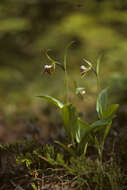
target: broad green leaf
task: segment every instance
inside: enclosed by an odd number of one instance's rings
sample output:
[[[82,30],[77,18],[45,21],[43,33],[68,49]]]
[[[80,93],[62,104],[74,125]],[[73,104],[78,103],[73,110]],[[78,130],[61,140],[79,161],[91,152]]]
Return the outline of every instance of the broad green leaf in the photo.
[[[92,140],[92,143],[94,139],[92,138],[94,137],[93,134],[94,133],[101,130],[107,129],[106,127],[108,126],[111,121],[112,120],[106,119],[108,120],[99,120],[90,125],[85,124],[84,127],[84,131],[82,131],[81,140],[78,146],[80,151],[82,152],[83,151],[85,146],[87,145],[85,144],[91,143]],[[100,147],[98,150],[98,151],[100,155]],[[81,120],[80,124],[81,122],[83,125],[83,121]],[[107,131],[108,133],[108,130]],[[97,144],[96,145],[97,147]]]
[[[79,128],[78,128],[80,132],[80,141],[78,145],[78,148],[79,152],[84,152],[84,156],[86,154],[86,150],[88,145],[88,142],[90,138],[91,133],[89,124],[88,124],[84,121],[82,119],[78,118],[78,124]]]
[[[62,109],[62,115],[64,123],[65,130],[67,135],[69,136],[67,137],[70,137],[72,141],[72,143],[74,142],[76,133],[78,129],[77,115],[75,107],[71,104],[65,104]]]
[[[89,128],[89,124],[88,124],[83,120],[78,117],[78,123],[84,130]]]
[[[102,119],[102,115],[103,111],[107,108],[107,88],[105,89],[103,89],[98,96],[96,106],[96,110],[98,114],[99,119]]]
[[[84,121],[79,118],[78,118],[77,122],[78,120],[78,129],[76,135],[76,139],[79,144],[86,133],[89,127],[89,125]]]
[[[97,131],[98,130],[102,130],[105,126],[106,128],[106,125],[111,121],[109,119],[105,120],[99,120],[95,122],[90,125],[87,124],[83,121],[79,119],[78,118],[78,123],[80,123],[79,127],[80,126],[79,130],[80,128],[80,142],[81,140],[85,141],[86,137],[88,137],[92,134],[90,133],[93,132],[96,130]]]
[[[112,118],[117,110],[119,106],[118,104],[114,104],[109,106],[103,111],[102,116],[103,119],[109,118]]]
[[[106,119],[104,120],[98,120],[93,123],[90,125],[88,130],[87,133],[89,133],[93,131],[97,131],[102,130],[108,125],[111,120],[112,119]]]
[[[62,109],[64,105],[62,104],[64,103],[62,103],[58,100],[50,96],[46,95],[41,95],[36,97],[47,99],[48,100],[57,106],[58,108]]]
[[[102,127],[107,125],[109,123],[110,119],[106,119],[104,120],[98,120],[91,124],[90,127],[92,129],[96,128],[97,127],[101,127],[102,125]]]

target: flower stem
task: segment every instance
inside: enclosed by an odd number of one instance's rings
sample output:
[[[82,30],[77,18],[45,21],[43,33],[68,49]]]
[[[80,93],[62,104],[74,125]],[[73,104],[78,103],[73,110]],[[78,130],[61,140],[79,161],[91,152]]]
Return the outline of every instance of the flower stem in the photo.
[[[69,103],[69,87],[68,78],[67,65],[67,54],[68,48],[72,45],[73,41],[71,42],[67,45],[67,46],[65,50],[64,59],[64,67],[65,77],[65,81],[66,95],[66,103]]]

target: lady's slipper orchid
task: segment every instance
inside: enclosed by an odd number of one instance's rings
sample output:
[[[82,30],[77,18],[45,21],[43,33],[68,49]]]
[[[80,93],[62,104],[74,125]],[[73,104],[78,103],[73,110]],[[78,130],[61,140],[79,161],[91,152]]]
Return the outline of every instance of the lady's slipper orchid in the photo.
[[[85,75],[90,69],[91,68],[86,68],[83,64],[81,67],[80,65],[80,70],[82,78],[84,75],[85,77]]]
[[[44,68],[44,72],[46,72],[51,75],[52,71],[53,65],[45,65]]]
[[[87,63],[89,66],[87,67],[83,65],[80,66],[80,68],[81,76],[84,77],[87,72],[91,70],[92,66],[92,64],[88,61],[84,59],[82,60]]]
[[[80,65],[80,70],[81,74],[82,72],[86,72],[87,70],[87,68],[83,65],[81,67]]]

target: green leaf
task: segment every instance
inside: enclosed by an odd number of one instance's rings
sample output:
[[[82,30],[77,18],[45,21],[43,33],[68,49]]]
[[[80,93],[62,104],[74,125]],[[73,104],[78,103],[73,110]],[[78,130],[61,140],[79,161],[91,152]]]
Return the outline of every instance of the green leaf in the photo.
[[[78,132],[77,137],[79,137],[79,144],[80,142],[83,138],[85,134],[86,134],[89,129],[89,125],[84,121],[79,118],[78,119]]]
[[[91,135],[91,132],[94,132],[96,129],[96,131],[101,130],[105,127],[106,127],[106,125],[110,122],[109,118],[108,120],[100,120],[96,121],[90,125],[86,124],[84,125],[82,119],[80,122],[80,125],[81,123],[83,128],[83,125],[84,127],[84,129],[82,128],[82,129],[81,134],[82,132],[81,139],[83,144],[83,140],[85,143],[87,139],[88,141]]]
[[[102,116],[103,119],[109,118],[112,118],[117,110],[119,106],[118,104],[114,104],[109,106],[103,111]]]
[[[80,131],[79,135],[80,133],[80,140],[78,146],[78,151],[84,153],[84,156],[86,154],[87,146],[88,146],[88,142],[90,138],[91,133],[90,135],[91,130],[90,132],[90,128],[89,124],[88,124],[84,121],[82,119],[78,118],[78,130]]]
[[[102,130],[105,126],[106,128],[106,125],[112,120],[106,119],[108,120],[100,120],[96,121],[90,125],[89,125],[82,120],[80,119],[78,119],[79,126],[80,132],[80,141],[85,138],[85,137],[91,135],[89,134],[95,130]]]
[[[99,76],[100,64],[102,56],[103,55],[99,56],[97,60],[96,71],[97,76]]]
[[[62,103],[58,100],[50,96],[46,95],[41,95],[36,97],[47,99],[48,100],[57,106],[58,108],[62,109],[64,105],[62,104],[64,103]]]
[[[91,124],[90,127],[92,129],[96,128],[97,127],[101,127],[102,125],[102,127],[107,125],[111,120],[110,119],[106,119],[104,120],[98,120]]]
[[[108,125],[111,120],[112,119],[107,119],[103,120],[98,120],[93,123],[86,129],[86,133],[87,135],[91,133],[92,132],[102,130]]]
[[[83,120],[78,117],[78,123],[84,130],[88,128],[89,128],[89,124],[88,124]]]
[[[96,110],[98,114],[98,116],[101,120],[102,119],[102,115],[103,111],[107,108],[107,88],[104,89],[100,92],[98,97],[97,100],[96,106]]]
[[[62,115],[64,123],[65,131],[68,137],[70,137],[72,141],[73,144],[74,142],[76,133],[78,129],[77,117],[77,113],[75,107],[71,104],[65,104],[62,108]]]

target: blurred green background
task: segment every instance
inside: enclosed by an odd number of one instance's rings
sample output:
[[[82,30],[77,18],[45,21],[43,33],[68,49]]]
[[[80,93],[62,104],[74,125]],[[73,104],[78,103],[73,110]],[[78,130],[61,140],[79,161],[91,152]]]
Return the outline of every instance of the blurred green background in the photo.
[[[1,0],[0,3],[0,112],[7,120],[13,117],[17,117],[16,113],[20,114],[25,113],[28,117],[35,112],[40,112],[43,108],[47,106],[47,103],[34,97],[37,95],[44,94],[54,95],[52,96],[63,98],[64,86],[63,71],[58,68],[53,76],[42,75],[44,64],[48,63],[43,50],[51,50],[49,53],[52,58],[58,61],[63,61],[64,50],[68,43],[72,41],[75,41],[68,53],[68,66],[70,77],[72,80],[77,80],[78,84],[85,87],[87,92],[84,102],[84,106],[79,100],[78,106],[81,110],[85,107],[90,107],[91,103],[95,102],[96,94],[96,83],[94,75],[90,74],[83,80],[81,79],[79,70],[80,66],[83,62],[82,59],[85,58],[96,65],[96,61],[99,55],[104,54],[101,64],[102,87],[109,85],[112,87],[111,93],[112,101],[116,101],[124,106],[124,111],[126,111],[127,100],[126,96],[127,88],[127,66],[126,62],[127,58],[127,1],[125,0],[71,0]],[[69,86],[73,87],[73,82],[71,82]]]

